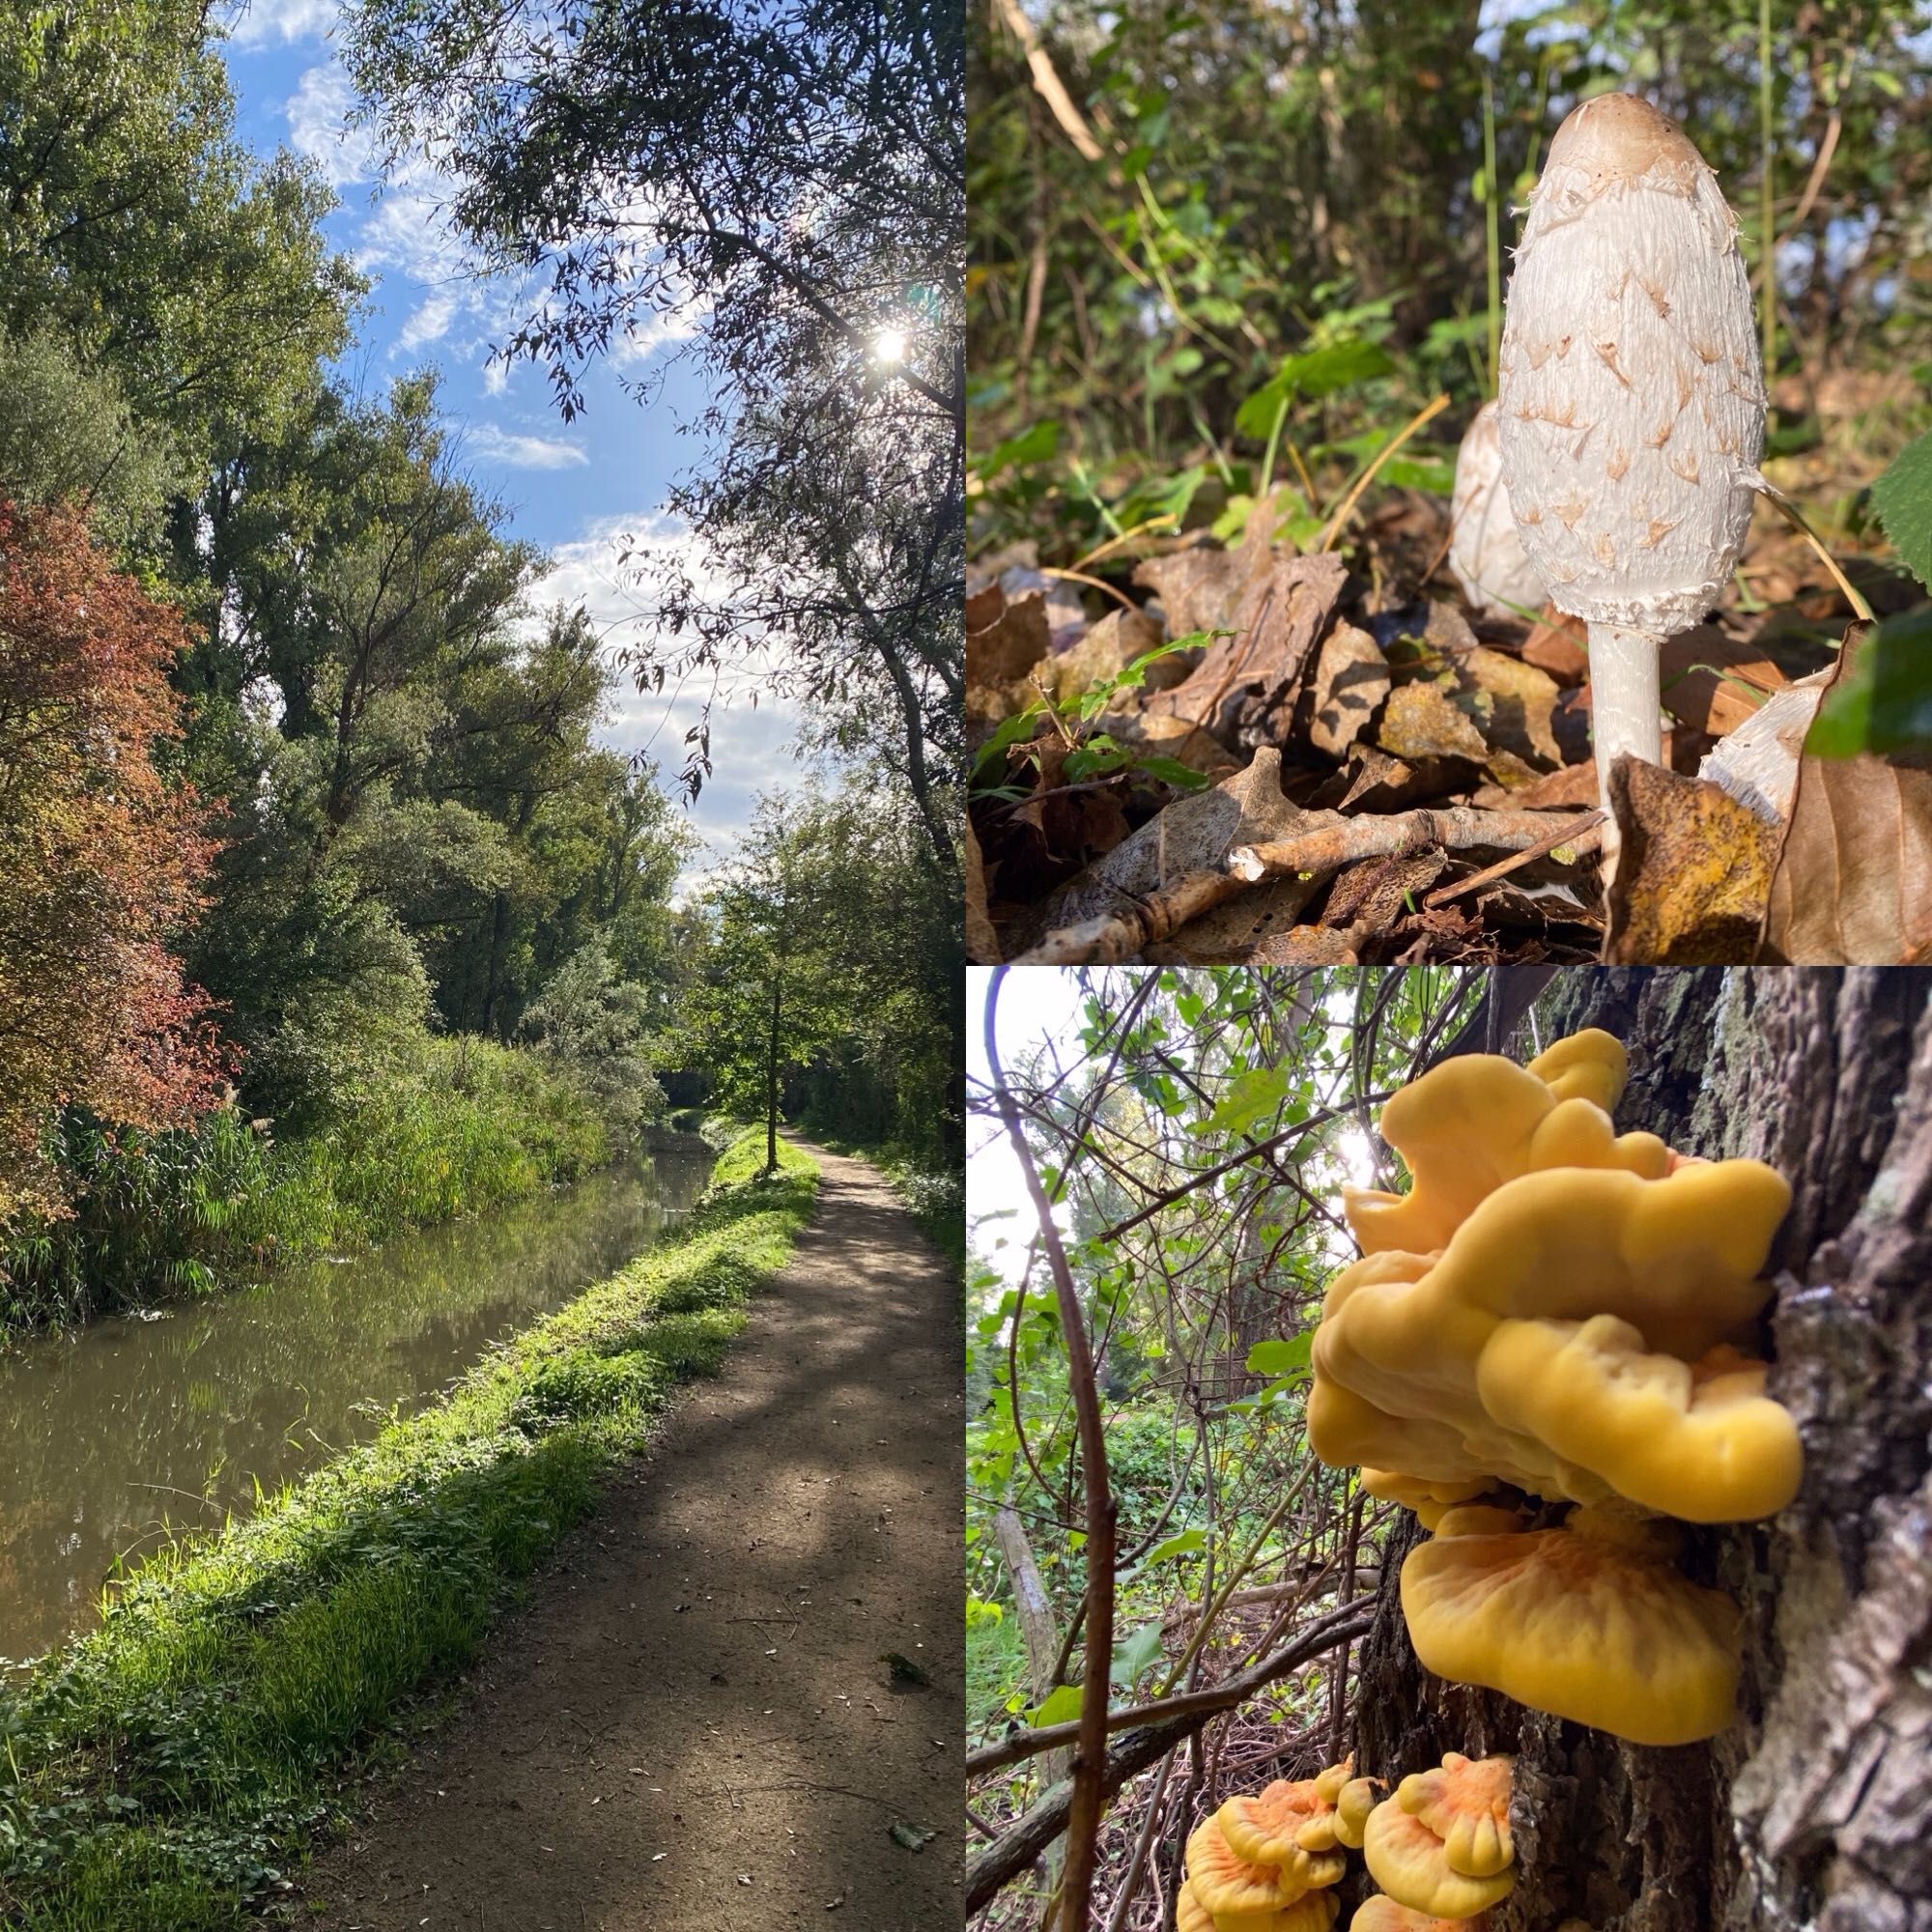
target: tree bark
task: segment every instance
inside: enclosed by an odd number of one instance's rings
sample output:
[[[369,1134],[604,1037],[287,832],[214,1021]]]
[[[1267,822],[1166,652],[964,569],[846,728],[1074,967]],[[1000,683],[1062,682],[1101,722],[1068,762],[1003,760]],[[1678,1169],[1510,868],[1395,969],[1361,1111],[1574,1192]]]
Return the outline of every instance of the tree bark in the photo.
[[[1728,1591],[1745,1610],[1745,1664],[1737,1722],[1706,1745],[1642,1748],[1423,1671],[1406,1637],[1398,1597],[1400,1560],[1421,1536],[1406,1512],[1387,1543],[1376,1622],[1362,1653],[1355,1739],[1360,1768],[1391,1779],[1435,1763],[1445,1750],[1517,1753],[1513,1815],[1520,1878],[1492,1919],[1492,1932],[1549,1932],[1573,1917],[1599,1932],[1932,1932],[1932,974],[1904,970],[1578,970],[1562,974],[1534,1011],[1542,1044],[1587,1024],[1605,1027],[1630,1048],[1633,1073],[1617,1124],[1655,1130],[1687,1153],[1762,1157],[1792,1180],[1795,1200],[1772,1257],[1776,1294],[1766,1322],[1774,1393],[1798,1418],[1807,1457],[1801,1495],[1775,1520],[1693,1531],[1690,1573]]]

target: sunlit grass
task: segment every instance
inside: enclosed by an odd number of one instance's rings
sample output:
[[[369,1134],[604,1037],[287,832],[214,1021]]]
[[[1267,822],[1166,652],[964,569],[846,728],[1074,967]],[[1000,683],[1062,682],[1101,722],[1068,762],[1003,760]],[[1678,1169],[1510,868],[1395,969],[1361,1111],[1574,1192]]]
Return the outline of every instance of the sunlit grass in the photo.
[[[602,1474],[643,1445],[678,1381],[716,1370],[751,1294],[783,1264],[813,1205],[817,1168],[787,1144],[777,1176],[762,1179],[763,1137],[748,1133],[718,1161],[713,1189],[683,1231],[485,1359],[441,1403],[316,1471],[219,1536],[162,1552],[135,1574],[96,1633],[49,1655],[0,1706],[0,1906],[31,1932],[185,1932],[239,1926],[328,1821],[346,1778],[405,1719],[417,1697],[471,1657],[509,1583],[529,1574],[566,1530],[593,1510]]]

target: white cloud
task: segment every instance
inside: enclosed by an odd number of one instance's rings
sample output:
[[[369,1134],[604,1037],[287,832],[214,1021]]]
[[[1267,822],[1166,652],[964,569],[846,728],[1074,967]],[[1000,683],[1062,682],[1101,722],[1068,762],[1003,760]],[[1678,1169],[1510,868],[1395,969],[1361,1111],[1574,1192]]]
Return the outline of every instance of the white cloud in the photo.
[[[618,672],[599,740],[626,756],[643,756],[658,765],[661,783],[672,790],[687,754],[686,733],[701,722],[708,704],[713,773],[690,812],[690,824],[707,843],[688,864],[682,891],[695,891],[733,853],[749,830],[759,791],[793,788],[801,777],[791,747],[801,721],[798,706],[772,690],[779,660],[776,653],[717,679],[707,672],[658,691],[639,691],[628,673]],[[580,540],[555,548],[551,570],[535,588],[533,602],[539,611],[556,603],[586,608],[611,658],[649,643],[656,621],[647,591],[634,581],[635,567],[619,563],[619,552],[678,554],[708,590],[722,591],[723,583],[705,569],[688,527],[662,511],[599,519]]]
[[[447,334],[457,315],[459,304],[458,293],[447,290],[439,290],[426,297],[410,314],[398,335],[392,354],[404,354],[429,343],[439,341]]]
[[[471,425],[467,434],[467,444],[469,451],[485,459],[521,469],[554,469],[587,465],[588,453],[579,444],[564,440],[510,432],[491,423]]]
[[[609,359],[619,368],[635,367],[648,360],[662,349],[690,340],[702,327],[709,315],[709,304],[693,298],[669,314],[649,311],[634,318],[627,332],[612,345]]]
[[[227,20],[230,41],[244,49],[323,37],[330,30],[340,11],[336,0],[240,0]]]
[[[283,111],[290,125],[290,145],[296,153],[313,162],[330,185],[338,188],[372,179],[377,171],[375,145],[369,130],[350,128],[347,122],[356,98],[346,71],[332,61],[304,70]]]

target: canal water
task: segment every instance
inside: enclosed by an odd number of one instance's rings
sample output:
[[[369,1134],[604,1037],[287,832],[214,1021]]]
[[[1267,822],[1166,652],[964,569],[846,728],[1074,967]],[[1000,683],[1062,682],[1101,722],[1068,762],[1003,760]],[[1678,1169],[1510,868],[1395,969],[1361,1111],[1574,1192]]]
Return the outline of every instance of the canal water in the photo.
[[[572,1187],[390,1241],[373,1253],[284,1269],[258,1287],[142,1317],[108,1319],[72,1335],[37,1338],[0,1357],[0,1658],[23,1660],[98,1620],[101,1586],[119,1557],[130,1563],[183,1529],[215,1526],[321,1460],[378,1432],[391,1412],[417,1410],[498,1340],[608,1276],[696,1203],[715,1157],[696,1136],[661,1134],[638,1157]]]

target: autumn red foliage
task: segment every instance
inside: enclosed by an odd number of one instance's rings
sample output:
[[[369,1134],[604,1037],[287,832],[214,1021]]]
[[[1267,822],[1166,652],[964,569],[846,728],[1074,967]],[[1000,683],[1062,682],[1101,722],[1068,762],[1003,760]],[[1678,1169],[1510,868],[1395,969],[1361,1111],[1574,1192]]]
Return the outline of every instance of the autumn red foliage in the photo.
[[[0,1221],[23,1208],[59,1209],[57,1185],[39,1150],[52,1109],[78,1104],[108,1120],[150,1129],[185,1122],[218,1099],[228,1069],[206,996],[186,982],[169,945],[202,906],[201,887],[213,856],[207,806],[161,764],[182,732],[182,705],[168,683],[169,668],[190,639],[181,616],[110,563],[78,516],[64,510],[32,510],[0,501]]]

